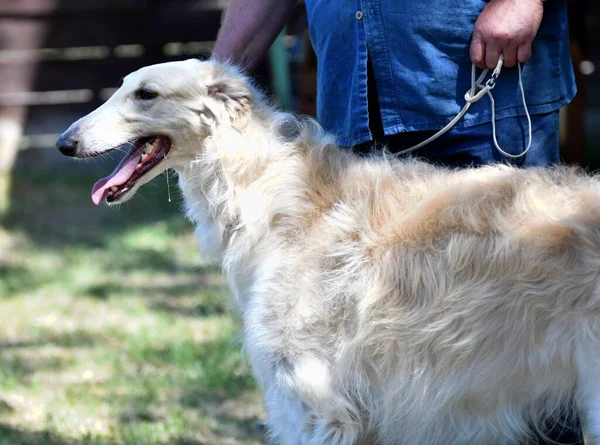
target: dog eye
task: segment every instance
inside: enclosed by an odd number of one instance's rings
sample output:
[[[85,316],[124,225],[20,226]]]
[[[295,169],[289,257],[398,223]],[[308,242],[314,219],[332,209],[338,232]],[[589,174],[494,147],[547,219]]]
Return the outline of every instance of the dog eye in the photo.
[[[135,95],[136,99],[147,101],[145,100],[152,100],[158,97],[159,95],[157,92],[153,91],[143,88],[136,90]]]

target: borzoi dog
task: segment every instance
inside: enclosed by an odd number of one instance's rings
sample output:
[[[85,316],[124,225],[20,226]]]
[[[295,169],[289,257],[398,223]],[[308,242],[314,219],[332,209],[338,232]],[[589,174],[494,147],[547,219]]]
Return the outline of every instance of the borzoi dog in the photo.
[[[403,444],[407,445],[512,444],[524,439],[566,405],[581,412],[590,438],[600,445],[600,180],[569,168],[519,169],[499,165],[455,171],[414,160],[399,160],[389,155],[360,157],[337,146],[315,121],[275,110],[236,68],[212,61],[189,60],[146,67],[126,77],[121,87],[104,105],[72,125],[56,144],[63,153],[82,159],[126,147],[128,152],[112,174],[96,183],[92,191],[92,202],[122,203],[133,196],[139,187],[169,168],[177,170],[187,215],[196,225],[201,248],[218,253],[243,322],[244,345],[266,402],[270,437],[274,443],[300,445]]]

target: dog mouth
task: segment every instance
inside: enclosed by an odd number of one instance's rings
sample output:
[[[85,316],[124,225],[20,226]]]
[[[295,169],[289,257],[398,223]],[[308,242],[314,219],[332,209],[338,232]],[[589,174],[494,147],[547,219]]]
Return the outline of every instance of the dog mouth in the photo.
[[[165,136],[152,136],[133,140],[114,149],[125,149],[130,147],[129,151],[110,175],[97,181],[93,186],[91,196],[94,204],[98,205],[104,200],[110,203],[117,202],[130,190],[134,187],[136,183],[156,166],[165,159],[171,148],[171,140]]]

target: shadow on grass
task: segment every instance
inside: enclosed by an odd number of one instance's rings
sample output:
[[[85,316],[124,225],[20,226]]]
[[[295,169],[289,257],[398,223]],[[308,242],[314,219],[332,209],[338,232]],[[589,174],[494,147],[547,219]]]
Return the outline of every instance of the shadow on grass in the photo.
[[[224,437],[235,437],[239,439],[253,439],[259,441],[264,439],[266,435],[266,430],[263,420],[256,417],[243,418],[232,415],[219,406],[232,399],[227,397],[205,392],[196,388],[190,388],[180,400],[182,405],[192,409],[203,410],[218,420],[218,427],[216,432]]]
[[[209,445],[204,442],[201,442],[197,440],[190,438],[177,438],[175,439],[171,439],[169,442],[170,445]]]
[[[16,385],[30,385],[36,373],[47,371],[62,371],[71,367],[77,360],[75,356],[57,351],[51,351],[43,355],[38,352],[39,348],[53,347],[68,348],[93,347],[96,343],[96,338],[93,334],[80,329],[64,332],[56,332],[45,329],[37,329],[35,337],[24,340],[6,341],[0,342],[0,386],[9,387]]]
[[[98,300],[105,300],[122,296],[135,295],[143,296],[146,301],[146,307],[156,312],[183,317],[206,317],[224,314],[231,309],[230,304],[229,292],[225,287],[217,285],[206,285],[202,279],[202,271],[198,271],[200,275],[196,280],[186,284],[171,284],[148,286],[134,286],[121,283],[111,283],[96,285],[82,290],[82,294]]]
[[[154,187],[150,184],[145,186],[138,196],[116,209],[108,209],[104,206],[95,207],[88,195],[95,178],[95,173],[73,173],[65,168],[58,171],[16,169],[13,176],[12,190],[13,198],[9,210],[0,222],[6,229],[23,231],[38,245],[85,244],[89,246],[103,246],[110,237],[126,228],[162,221],[168,222],[170,229],[177,231],[185,230],[189,225],[181,215],[179,203],[181,199],[176,185],[171,186],[172,202],[168,202],[166,186]]]
[[[15,384],[22,384],[26,385],[30,383],[33,375],[37,372],[50,370],[57,371],[65,369],[72,365],[76,359],[60,356],[39,357],[33,358],[16,355],[11,357],[0,359],[0,385],[7,387],[13,386]]]
[[[150,306],[154,310],[184,317],[204,317],[216,315],[221,315],[227,312],[230,308],[227,302],[229,300],[220,296],[224,293],[222,288],[217,288],[218,293],[213,294],[219,296],[216,298],[197,302],[190,304],[183,304],[179,301],[175,299],[164,299],[161,301],[151,303]]]
[[[196,388],[203,388],[202,392],[198,396],[210,394],[216,397],[230,398],[249,390],[254,389],[254,381],[241,356],[240,346],[227,337],[223,337],[213,341],[199,342],[192,340],[185,340],[162,347],[154,345],[151,340],[148,344],[134,344],[127,351],[131,359],[141,364],[165,367],[170,366],[182,373],[177,384],[185,389],[181,401],[182,405],[189,407],[194,406],[191,400],[195,397],[194,392]],[[196,399],[206,401],[203,396]]]
[[[19,265],[6,264],[0,266],[0,296],[8,296],[20,291],[23,287],[25,285],[29,287],[34,287],[41,283],[39,277],[26,267]]]
[[[20,428],[16,428],[9,425],[0,423],[0,445],[122,445],[121,441],[114,441],[102,437],[87,435],[80,439],[75,440],[63,437],[47,430],[35,431],[31,431]],[[213,445],[188,437],[175,437],[168,440],[168,445]],[[130,441],[126,440],[126,444],[147,445],[152,445],[160,443],[154,441],[150,443],[141,443],[137,441]]]
[[[232,416],[222,415],[218,417],[221,425],[226,425],[233,424],[237,425],[238,430],[242,432],[241,439],[250,438],[257,440],[264,440],[267,432],[264,422],[254,419],[249,419],[241,420]],[[226,432],[225,428],[223,432]]]
[[[15,349],[36,348],[36,347],[52,345],[68,348],[85,347],[89,347],[93,346],[98,342],[95,335],[85,330],[79,329],[72,331],[58,332],[42,329],[37,332],[36,338],[32,339],[11,341],[0,341],[0,351],[4,350]]]
[[[123,272],[138,271],[147,271],[160,270],[164,272],[179,272],[193,270],[189,268],[185,268],[175,263],[169,256],[151,249],[143,249],[138,248],[125,252],[121,256],[114,258],[113,266]]]
[[[63,437],[47,430],[37,431],[31,431],[20,428],[16,428],[9,425],[0,423],[0,445],[121,445],[121,441],[114,441],[101,437],[89,435],[80,439],[75,440]],[[183,436],[179,437],[169,438],[168,445],[212,445],[207,442],[203,442],[192,438]],[[137,445],[151,445],[159,442],[145,443],[141,443],[137,442]],[[125,442],[136,443],[130,441]]]
[[[43,431],[35,432],[13,427],[5,424],[0,424],[0,445],[76,445],[83,444],[83,443],[91,445],[109,445],[108,442],[97,442],[91,441],[81,442],[77,442],[66,439],[56,435],[48,431]]]

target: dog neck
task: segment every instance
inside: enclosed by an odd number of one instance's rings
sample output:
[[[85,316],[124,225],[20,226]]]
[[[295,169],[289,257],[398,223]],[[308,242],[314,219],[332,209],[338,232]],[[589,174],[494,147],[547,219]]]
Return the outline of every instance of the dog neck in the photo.
[[[275,165],[281,169],[285,168],[285,154],[281,143],[271,125],[267,125],[262,119],[252,118],[242,132],[229,128],[218,128],[211,137],[207,138],[198,158],[179,171],[179,183],[185,200],[187,216],[198,225],[197,234],[203,254],[220,257],[226,262],[224,251],[235,239],[236,243],[246,242],[249,248],[268,229],[269,223],[277,211],[269,194],[273,192],[266,177],[269,167]]]
[[[277,230],[278,235],[283,231],[298,232],[298,224],[303,218],[302,214],[314,214],[314,201],[311,197],[311,188],[324,182],[308,176],[318,174],[319,168],[307,168],[308,162],[315,166],[326,166],[327,174],[332,175],[331,161],[347,157],[313,120],[300,118],[288,114],[271,111],[266,120],[258,115],[249,120],[247,127],[241,132],[229,128],[215,132],[213,137],[207,138],[200,157],[180,171],[179,183],[186,203],[187,216],[197,224],[196,233],[203,255],[209,254],[222,260],[224,269],[229,278],[237,276],[238,283],[229,283],[233,289],[243,287],[239,283],[240,277],[253,261],[252,256],[256,254],[258,243]]]

